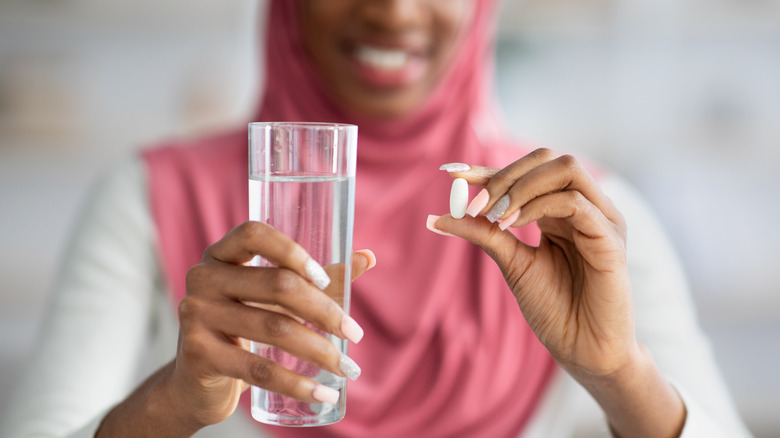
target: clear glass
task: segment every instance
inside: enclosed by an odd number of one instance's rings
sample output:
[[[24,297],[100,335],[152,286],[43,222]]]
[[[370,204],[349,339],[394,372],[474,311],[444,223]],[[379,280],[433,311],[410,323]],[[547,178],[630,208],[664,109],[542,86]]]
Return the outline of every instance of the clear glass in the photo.
[[[249,219],[266,223],[295,240],[322,266],[335,265],[340,271],[329,271],[332,280],[327,293],[349,313],[351,282],[343,279],[350,279],[353,226],[356,153],[357,149],[357,126],[342,124],[270,122],[249,124]],[[323,370],[270,345],[252,342],[252,352],[273,360],[289,369],[339,391],[340,395],[338,404],[320,403],[305,403],[253,386],[251,390],[252,415],[258,421],[269,424],[289,426],[319,426],[337,422],[345,416],[347,379]],[[343,354],[347,354],[347,341],[320,331],[309,325],[334,343]],[[274,266],[265,260],[257,256],[253,262],[254,266]]]

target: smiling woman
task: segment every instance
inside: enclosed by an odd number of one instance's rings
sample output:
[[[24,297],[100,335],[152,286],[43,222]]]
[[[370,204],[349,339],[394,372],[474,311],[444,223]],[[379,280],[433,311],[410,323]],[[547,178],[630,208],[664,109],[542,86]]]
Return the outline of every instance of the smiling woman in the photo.
[[[354,232],[354,247],[372,249],[352,254],[354,284],[350,309],[342,309],[317,287],[307,253],[276,229],[248,220],[247,133],[244,127],[202,138],[169,142],[148,149],[109,177],[89,206],[63,270],[43,344],[15,403],[20,413],[7,424],[8,436],[200,436],[505,438],[558,438],[572,435],[582,392],[587,390],[618,437],[742,437],[748,435],[732,407],[690,303],[685,279],[665,236],[639,198],[616,176],[569,156],[516,144],[505,132],[489,97],[495,0],[275,0],[270,2],[266,46],[266,87],[255,114],[256,121],[344,122],[359,125]],[[341,422],[320,428],[280,428],[251,422],[246,387],[252,385],[328,409],[334,394],[306,376],[246,350],[247,340],[276,346],[338,376],[359,366],[363,373],[347,387],[347,415]],[[155,371],[137,387],[132,384],[147,338],[158,342]],[[310,325],[352,342],[349,361]],[[445,211],[453,177],[457,179],[455,215],[427,215]],[[259,268],[244,264],[257,255],[277,265]],[[466,206],[468,188],[480,193]],[[641,231],[627,239],[628,224]]]
[[[341,0],[331,1],[307,0],[301,11],[303,23],[302,34],[305,47],[330,90],[345,106],[356,112],[378,117],[396,118],[406,114],[423,103],[438,83],[452,61],[458,41],[473,18],[474,2],[469,0],[380,2],[355,0]]]

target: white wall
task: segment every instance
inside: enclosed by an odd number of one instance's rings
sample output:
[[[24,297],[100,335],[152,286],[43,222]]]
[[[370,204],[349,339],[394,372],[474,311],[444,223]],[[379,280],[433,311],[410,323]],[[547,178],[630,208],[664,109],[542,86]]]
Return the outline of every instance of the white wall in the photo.
[[[778,436],[780,425],[776,412],[780,381],[774,375],[780,363],[780,273],[777,268],[780,235],[775,224],[780,214],[780,47],[780,1],[698,0],[526,0],[505,2],[497,82],[506,115],[516,135],[536,143],[586,155],[626,176],[647,196],[665,224],[685,262],[704,328],[710,334],[718,358],[743,416],[757,436]]]
[[[112,162],[146,144],[176,135],[192,135],[245,119],[256,96],[255,40],[256,2],[248,0],[231,1],[197,0],[110,2],[87,0],[40,1],[36,0],[1,0],[0,5],[0,250],[0,415],[11,402],[9,392],[33,347],[67,236],[90,184]]]

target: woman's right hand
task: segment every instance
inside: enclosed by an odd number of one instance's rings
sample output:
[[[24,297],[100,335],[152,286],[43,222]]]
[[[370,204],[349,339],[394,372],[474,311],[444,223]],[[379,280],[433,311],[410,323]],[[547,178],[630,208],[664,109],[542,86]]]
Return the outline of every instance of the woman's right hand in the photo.
[[[276,393],[311,403],[336,400],[339,393],[306,377],[296,374],[280,365],[248,351],[249,340],[273,345],[334,374],[345,376],[344,368],[357,368],[351,360],[343,357],[331,341],[302,324],[307,322],[319,329],[357,343],[364,332],[328,294],[344,281],[335,273],[344,271],[333,266],[321,268],[301,246],[268,225],[257,222],[246,222],[231,230],[219,241],[206,249],[201,263],[191,268],[187,275],[187,292],[179,306],[180,329],[177,352],[168,381],[170,393],[188,412],[190,420],[201,426],[218,423],[231,415],[237,405],[240,394],[251,384]],[[352,253],[352,281],[374,265],[375,258],[369,250]],[[249,262],[256,256],[261,256],[278,267],[250,267]]]

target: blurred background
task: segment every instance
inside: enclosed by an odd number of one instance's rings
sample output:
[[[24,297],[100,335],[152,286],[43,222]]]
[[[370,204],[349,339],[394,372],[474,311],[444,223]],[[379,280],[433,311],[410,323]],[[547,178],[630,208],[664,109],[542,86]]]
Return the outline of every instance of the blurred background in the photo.
[[[780,238],[775,222],[780,211],[780,0],[506,0],[501,13],[496,84],[509,126],[517,136],[532,143],[586,156],[624,175],[641,190],[658,212],[686,265],[701,318],[743,418],[757,437],[779,437],[780,353],[780,271],[777,267]],[[256,20],[262,0],[188,0],[109,2],[94,0],[0,0],[0,299],[0,414],[14,401],[7,396],[33,348],[67,237],[92,182],[106,167],[143,146],[168,137],[197,134],[246,121],[259,90]]]

